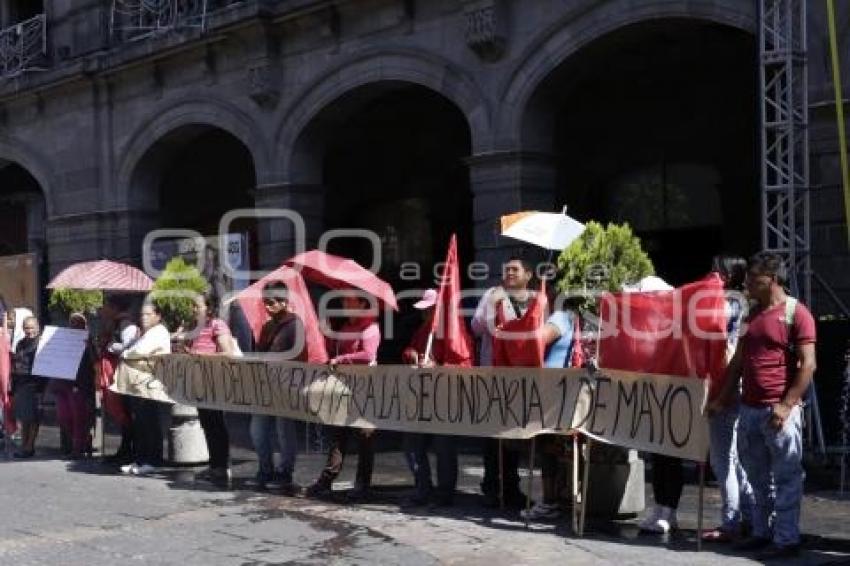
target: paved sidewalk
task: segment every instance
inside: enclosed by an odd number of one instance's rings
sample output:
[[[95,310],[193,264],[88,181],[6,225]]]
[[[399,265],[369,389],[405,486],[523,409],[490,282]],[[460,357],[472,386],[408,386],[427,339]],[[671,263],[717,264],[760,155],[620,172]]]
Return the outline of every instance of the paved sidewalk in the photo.
[[[151,478],[124,477],[96,461],[66,462],[55,458],[55,430],[46,428],[41,440],[46,447],[38,460],[0,462],[0,505],[6,516],[0,524],[0,565],[60,564],[69,566],[102,564],[235,565],[403,564],[407,565],[454,564],[464,565],[565,564],[753,564],[750,558],[733,555],[727,547],[709,547],[697,554],[694,540],[696,487],[687,485],[680,520],[683,530],[670,538],[639,534],[634,521],[590,523],[586,538],[574,537],[565,520],[526,527],[515,514],[483,508],[477,493],[481,461],[473,455],[462,456],[461,492],[455,507],[431,511],[423,508],[403,509],[399,506],[410,491],[411,482],[402,453],[395,451],[378,454],[376,465],[376,498],[367,505],[354,505],[320,502],[251,491],[247,483],[257,466],[249,449],[234,447],[236,481],[232,491],[214,489],[193,481],[193,470],[170,468]],[[808,494],[802,522],[807,539],[802,564],[850,563],[850,503],[825,494]],[[307,485],[321,467],[323,454],[313,453],[300,456],[296,480]],[[719,503],[716,489],[707,489],[706,526],[711,525]],[[352,457],[335,487],[345,489],[354,473]],[[241,425],[234,425],[234,434],[239,439]]]

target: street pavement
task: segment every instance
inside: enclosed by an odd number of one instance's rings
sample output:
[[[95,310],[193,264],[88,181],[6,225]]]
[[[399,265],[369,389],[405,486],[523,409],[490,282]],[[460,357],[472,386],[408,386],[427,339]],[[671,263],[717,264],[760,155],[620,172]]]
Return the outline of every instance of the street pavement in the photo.
[[[232,489],[226,490],[195,482],[192,468],[164,468],[154,477],[125,477],[95,459],[73,462],[58,459],[56,430],[46,426],[42,432],[38,458],[24,461],[3,460],[0,464],[0,510],[0,564],[24,565],[204,565],[319,565],[332,564],[407,565],[456,564],[464,566],[534,564],[754,564],[751,557],[735,555],[730,548],[708,546],[696,553],[696,486],[687,485],[680,512],[681,531],[668,538],[637,533],[636,520],[591,522],[583,539],[573,535],[566,520],[527,526],[514,513],[484,508],[476,492],[481,473],[480,460],[473,453],[461,456],[460,494],[454,508],[405,508],[401,504],[410,493],[411,482],[402,453],[390,447],[376,456],[376,497],[367,504],[320,502],[250,489],[249,482],[257,466],[246,442],[246,420],[231,416],[235,481]],[[850,501],[826,492],[807,494],[802,517],[807,550],[795,564],[850,564]],[[324,456],[314,450],[301,454],[295,480],[305,486],[316,476]],[[708,527],[718,515],[719,500],[716,488],[708,488],[705,515]],[[343,494],[353,478],[356,458],[351,457],[336,487]],[[117,439],[108,437],[113,448]]]

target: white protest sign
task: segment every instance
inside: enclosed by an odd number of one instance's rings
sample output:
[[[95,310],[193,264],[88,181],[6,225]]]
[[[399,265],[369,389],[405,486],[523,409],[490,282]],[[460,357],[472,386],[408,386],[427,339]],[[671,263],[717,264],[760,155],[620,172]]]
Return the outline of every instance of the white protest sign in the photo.
[[[33,364],[32,373],[39,376],[58,379],[75,380],[82,357],[85,350],[88,334],[87,330],[81,330],[51,326],[46,326],[41,335]]]

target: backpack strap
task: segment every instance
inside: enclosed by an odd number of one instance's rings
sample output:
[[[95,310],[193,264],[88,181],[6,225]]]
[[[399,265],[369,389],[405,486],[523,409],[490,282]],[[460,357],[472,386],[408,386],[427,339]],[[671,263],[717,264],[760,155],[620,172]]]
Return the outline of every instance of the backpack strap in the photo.
[[[794,297],[788,296],[785,305],[785,322],[787,330],[787,338],[788,342],[785,348],[794,355],[795,350],[795,344],[792,337],[795,318],[796,307],[798,303],[798,299]]]

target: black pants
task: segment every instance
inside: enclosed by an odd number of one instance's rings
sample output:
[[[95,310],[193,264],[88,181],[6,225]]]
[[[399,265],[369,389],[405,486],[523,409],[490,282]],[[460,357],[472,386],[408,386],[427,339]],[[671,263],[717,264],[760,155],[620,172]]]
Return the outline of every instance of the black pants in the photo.
[[[484,477],[481,484],[482,491],[485,495],[498,496],[500,491],[499,472],[499,439],[487,438],[484,442],[483,452],[484,466]],[[504,496],[508,498],[520,492],[520,478],[518,473],[520,454],[517,443],[508,441],[502,441],[502,467],[504,474]]]
[[[157,466],[162,464],[162,449],[163,435],[160,418],[160,411],[161,403],[148,399],[133,397],[131,401],[133,416],[133,428],[136,463]]]
[[[218,410],[202,409],[198,409],[199,420],[204,433],[209,454],[209,464],[211,468],[226,468],[230,466],[229,443],[229,435],[223,411]]]
[[[351,435],[355,435],[358,445],[358,459],[355,483],[356,488],[370,488],[374,461],[374,430],[355,429],[344,427],[332,427],[330,434],[330,447],[326,463],[317,482],[321,486],[329,488],[341,471],[343,466],[346,453],[348,440]]]
[[[653,459],[652,481],[655,504],[677,509],[682,494],[684,482],[682,460],[677,458],[654,454]]]

